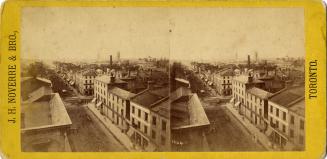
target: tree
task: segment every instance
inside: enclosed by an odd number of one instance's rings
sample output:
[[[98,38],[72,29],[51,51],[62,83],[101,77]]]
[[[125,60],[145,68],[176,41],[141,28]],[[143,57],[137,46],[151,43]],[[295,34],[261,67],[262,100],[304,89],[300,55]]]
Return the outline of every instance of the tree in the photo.
[[[30,64],[28,68],[28,74],[33,77],[42,76],[40,77],[45,76],[46,72],[46,70],[44,64],[41,62],[35,62],[31,64]]]

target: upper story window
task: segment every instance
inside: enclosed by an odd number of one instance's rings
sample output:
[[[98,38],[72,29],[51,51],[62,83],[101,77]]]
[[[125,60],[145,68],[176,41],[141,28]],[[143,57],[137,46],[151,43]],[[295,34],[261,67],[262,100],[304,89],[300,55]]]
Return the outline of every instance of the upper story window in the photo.
[[[152,119],[152,124],[155,125],[156,125],[156,119],[157,121],[156,116],[153,116]]]
[[[166,121],[162,120],[162,130],[165,131],[166,131]]]
[[[138,109],[138,117],[141,117],[141,111],[142,110]]]
[[[145,116],[145,121],[148,121],[148,113],[145,112],[144,114]]]
[[[302,120],[300,120],[300,129],[303,130],[304,128],[304,121]]]

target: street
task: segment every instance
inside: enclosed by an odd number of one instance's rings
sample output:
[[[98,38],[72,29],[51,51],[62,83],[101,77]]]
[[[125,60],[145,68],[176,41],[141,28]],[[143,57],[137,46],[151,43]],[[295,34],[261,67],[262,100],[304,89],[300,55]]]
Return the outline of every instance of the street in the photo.
[[[62,97],[67,111],[72,121],[71,131],[68,134],[68,139],[73,152],[102,152],[127,151],[118,141],[113,135],[104,130],[105,129],[102,124],[87,115],[85,108],[82,103],[80,99],[85,96],[80,95],[77,90],[65,83],[65,80],[61,79],[58,74],[52,73],[51,79],[53,86],[54,91],[59,93]],[[69,90],[65,93],[63,93],[62,90]]]
[[[215,104],[211,103],[203,103],[206,113],[211,123],[209,130],[206,134],[209,145],[211,151],[264,151],[264,148],[259,144],[254,141],[251,136],[243,126],[225,107],[224,103]]]
[[[97,123],[90,117],[86,113],[85,107],[77,103],[69,102],[65,102],[66,107],[73,124],[71,130],[71,131],[68,135],[69,141],[71,145],[73,151],[82,152],[98,152],[126,151],[126,149],[116,140],[112,134],[108,133],[104,133],[102,123]]]

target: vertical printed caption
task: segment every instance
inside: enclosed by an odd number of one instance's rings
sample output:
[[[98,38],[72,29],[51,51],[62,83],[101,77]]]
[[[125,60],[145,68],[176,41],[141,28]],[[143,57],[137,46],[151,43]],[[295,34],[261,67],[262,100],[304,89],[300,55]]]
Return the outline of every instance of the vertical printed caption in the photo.
[[[7,104],[8,114],[8,122],[12,124],[16,123],[16,113],[17,107],[16,109],[17,95],[17,63],[16,65],[17,59],[17,39],[19,32],[17,31],[13,31],[12,33],[8,35],[8,59],[9,61],[7,70],[8,74],[8,90],[7,94],[8,98]]]

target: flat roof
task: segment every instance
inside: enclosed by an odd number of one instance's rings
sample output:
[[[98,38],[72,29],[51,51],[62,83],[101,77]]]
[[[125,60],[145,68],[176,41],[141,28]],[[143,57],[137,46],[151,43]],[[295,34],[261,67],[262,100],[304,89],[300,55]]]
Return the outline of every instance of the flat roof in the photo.
[[[24,124],[23,130],[37,129],[42,128],[58,126],[67,125],[71,125],[72,123],[70,118],[66,110],[65,106],[60,97],[58,93],[51,93],[53,94],[46,95],[35,101],[28,103],[26,103],[22,104],[22,114],[24,114],[24,117],[22,118],[23,126]]]
[[[114,81],[111,81],[111,77],[108,75],[100,75],[102,76],[98,76],[94,79],[96,80],[107,84],[113,83],[111,84],[116,83],[128,83],[124,81],[116,77],[115,76]]]
[[[247,84],[245,83],[249,83],[248,78],[250,76],[244,75],[238,75],[240,76],[236,76],[235,75],[234,80],[239,82],[243,83]],[[265,82],[257,79],[255,79],[253,78],[252,84],[253,83],[263,83]]]
[[[126,90],[116,87],[110,87],[108,91],[124,99],[129,99],[134,96],[135,96],[135,94]]]
[[[262,89],[255,87],[253,87],[249,89],[248,88],[247,92],[258,97],[262,99],[266,99],[270,97],[270,96],[273,94]]]

